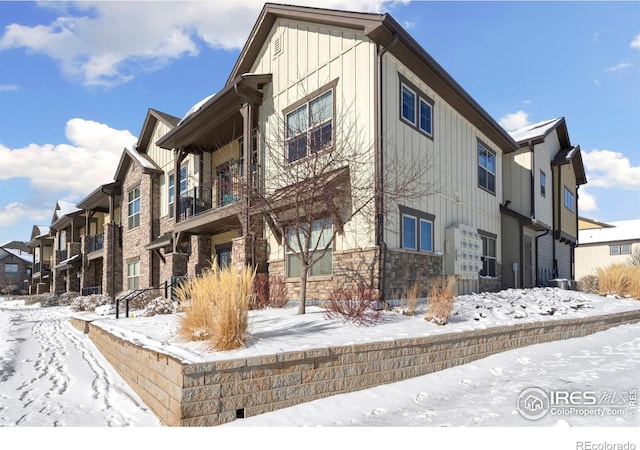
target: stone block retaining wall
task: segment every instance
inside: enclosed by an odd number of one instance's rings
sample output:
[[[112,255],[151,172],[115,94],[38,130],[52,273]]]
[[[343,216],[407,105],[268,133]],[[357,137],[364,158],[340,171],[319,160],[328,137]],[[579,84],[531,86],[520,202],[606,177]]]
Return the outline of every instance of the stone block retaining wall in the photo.
[[[618,325],[640,321],[640,310],[578,319],[567,319],[523,324],[405,339],[281,353],[193,364],[185,364],[170,356],[140,347],[112,335],[93,324],[89,324],[89,336],[106,358],[166,425],[177,426],[212,426],[322,398],[404,380],[473,361],[500,352],[534,344],[589,335]]]

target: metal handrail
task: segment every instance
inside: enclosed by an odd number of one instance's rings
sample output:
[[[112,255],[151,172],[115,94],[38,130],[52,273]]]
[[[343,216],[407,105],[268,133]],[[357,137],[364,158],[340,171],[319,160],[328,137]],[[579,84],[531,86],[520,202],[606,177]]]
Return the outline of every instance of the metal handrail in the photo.
[[[129,305],[131,300],[133,300],[145,292],[156,290],[164,289],[164,293],[165,298],[168,298],[169,284],[166,280],[162,285],[155,287],[141,289],[137,289],[132,291],[123,298],[116,298],[116,319],[119,319],[119,305],[121,301],[125,301],[125,317],[129,317]]]

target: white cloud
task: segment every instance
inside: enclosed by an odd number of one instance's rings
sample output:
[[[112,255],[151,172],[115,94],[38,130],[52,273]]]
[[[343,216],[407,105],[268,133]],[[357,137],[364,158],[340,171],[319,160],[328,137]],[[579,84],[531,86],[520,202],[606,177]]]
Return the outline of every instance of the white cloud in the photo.
[[[616,65],[611,67],[605,68],[605,72],[606,71],[612,72],[624,69],[633,65],[630,63],[620,63]]]
[[[637,35],[634,39],[630,44],[630,47],[633,48],[640,48],[640,35]]]
[[[0,91],[14,91],[18,89],[18,86],[15,84],[3,84],[5,85],[0,85]]]
[[[598,210],[597,203],[597,198],[589,193],[588,193],[584,187],[579,190],[579,209],[580,213],[585,212],[590,212]]]
[[[598,79],[594,79],[593,82],[593,83],[598,86],[602,84],[601,83]]]
[[[27,219],[34,223],[38,223],[44,220],[48,221],[53,210],[53,208],[47,209],[38,208],[22,203],[14,202],[5,206],[0,209],[0,226],[10,226],[24,219]]]
[[[640,190],[640,166],[632,166],[630,160],[621,153],[608,150],[603,150],[595,149],[588,152],[583,152],[583,160],[587,174],[589,186],[597,187],[618,188]]]
[[[530,124],[528,117],[528,113],[521,110],[517,111],[518,112],[508,114],[499,119],[499,124],[508,131],[513,131],[526,126]]]
[[[522,101],[524,104],[530,104],[533,102],[530,100],[526,99]]]
[[[3,169],[0,173],[0,181],[15,178],[28,178],[31,186],[38,191],[49,195],[55,192],[66,192],[75,196],[83,196],[89,193],[99,185],[111,181],[124,146],[132,146],[137,140],[128,130],[116,130],[97,122],[76,118],[67,122],[65,132],[71,144],[47,144],[43,145],[31,144],[21,149],[10,149],[0,144],[0,165]]]
[[[44,1],[39,4],[61,14],[49,24],[30,26],[15,23],[8,25],[0,39],[0,50],[20,48],[47,55],[60,64],[62,71],[69,76],[80,79],[87,85],[110,87],[131,80],[138,72],[156,70],[181,57],[197,55],[202,45],[229,50],[236,50],[242,47],[263,5],[263,1],[239,1],[191,2],[78,2],[53,6]],[[323,2],[322,7],[374,12],[380,12],[387,1],[379,0],[330,0]],[[317,1],[305,0],[294,3],[317,6]]]

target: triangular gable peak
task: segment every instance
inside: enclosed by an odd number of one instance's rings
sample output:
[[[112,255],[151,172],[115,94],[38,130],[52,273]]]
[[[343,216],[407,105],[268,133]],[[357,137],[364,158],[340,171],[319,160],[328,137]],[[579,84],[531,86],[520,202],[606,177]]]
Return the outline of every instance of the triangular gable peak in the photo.
[[[117,167],[114,179],[117,182],[122,182],[124,179],[131,163],[133,162],[141,167],[144,174],[162,173],[162,171],[146,154],[140,153],[134,149],[129,149],[125,147],[124,149]]]
[[[363,31],[366,35],[381,48],[386,47],[390,53],[416,74],[446,101],[494,142],[506,153],[515,151],[518,147],[512,138],[409,34],[388,14],[365,13],[333,10],[318,8],[267,3],[263,8],[240,55],[227,81],[227,87],[245,73],[250,73],[259,54],[277,19],[295,20],[340,27]]]
[[[55,223],[64,217],[69,216],[82,211],[74,205],[76,204],[61,200],[57,200],[52,217],[51,224]]]
[[[556,166],[568,164],[572,165],[576,178],[576,185],[583,185],[587,183],[586,175],[582,158],[580,146],[577,145],[569,148],[563,148],[557,153],[552,162],[552,166]]]
[[[137,150],[141,153],[147,153],[149,145],[152,142],[154,133],[159,122],[165,125],[170,130],[176,126],[179,123],[180,119],[169,114],[150,108],[149,108],[142,127],[137,144]]]
[[[512,138],[518,143],[520,147],[528,146],[530,144],[536,145],[544,141],[553,131],[557,131],[559,141],[562,148],[567,148],[571,146],[566,122],[564,117],[560,117],[531,124],[516,130],[509,133]]]

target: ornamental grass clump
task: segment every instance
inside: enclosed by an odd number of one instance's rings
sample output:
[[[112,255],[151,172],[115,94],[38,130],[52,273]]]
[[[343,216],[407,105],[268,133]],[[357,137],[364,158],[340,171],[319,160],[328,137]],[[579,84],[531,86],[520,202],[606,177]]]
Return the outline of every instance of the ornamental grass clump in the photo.
[[[178,334],[182,339],[189,341],[208,341],[211,349],[222,351],[235,349],[244,346],[248,324],[248,313],[254,294],[253,283],[255,272],[246,266],[238,273],[231,268],[221,268],[214,266],[211,270],[207,270],[200,276],[186,282],[176,289],[177,296],[181,303],[184,313],[181,319]]]
[[[640,266],[629,264],[617,263],[604,268],[596,268],[595,275],[597,279],[598,291],[600,295],[616,295],[622,297],[632,297],[636,299],[640,299]]]
[[[446,282],[440,278],[434,280],[429,291],[427,303],[427,310],[425,320],[432,322],[438,325],[443,325],[447,324],[453,308],[454,300],[454,288],[456,281],[456,277],[450,277]]]

